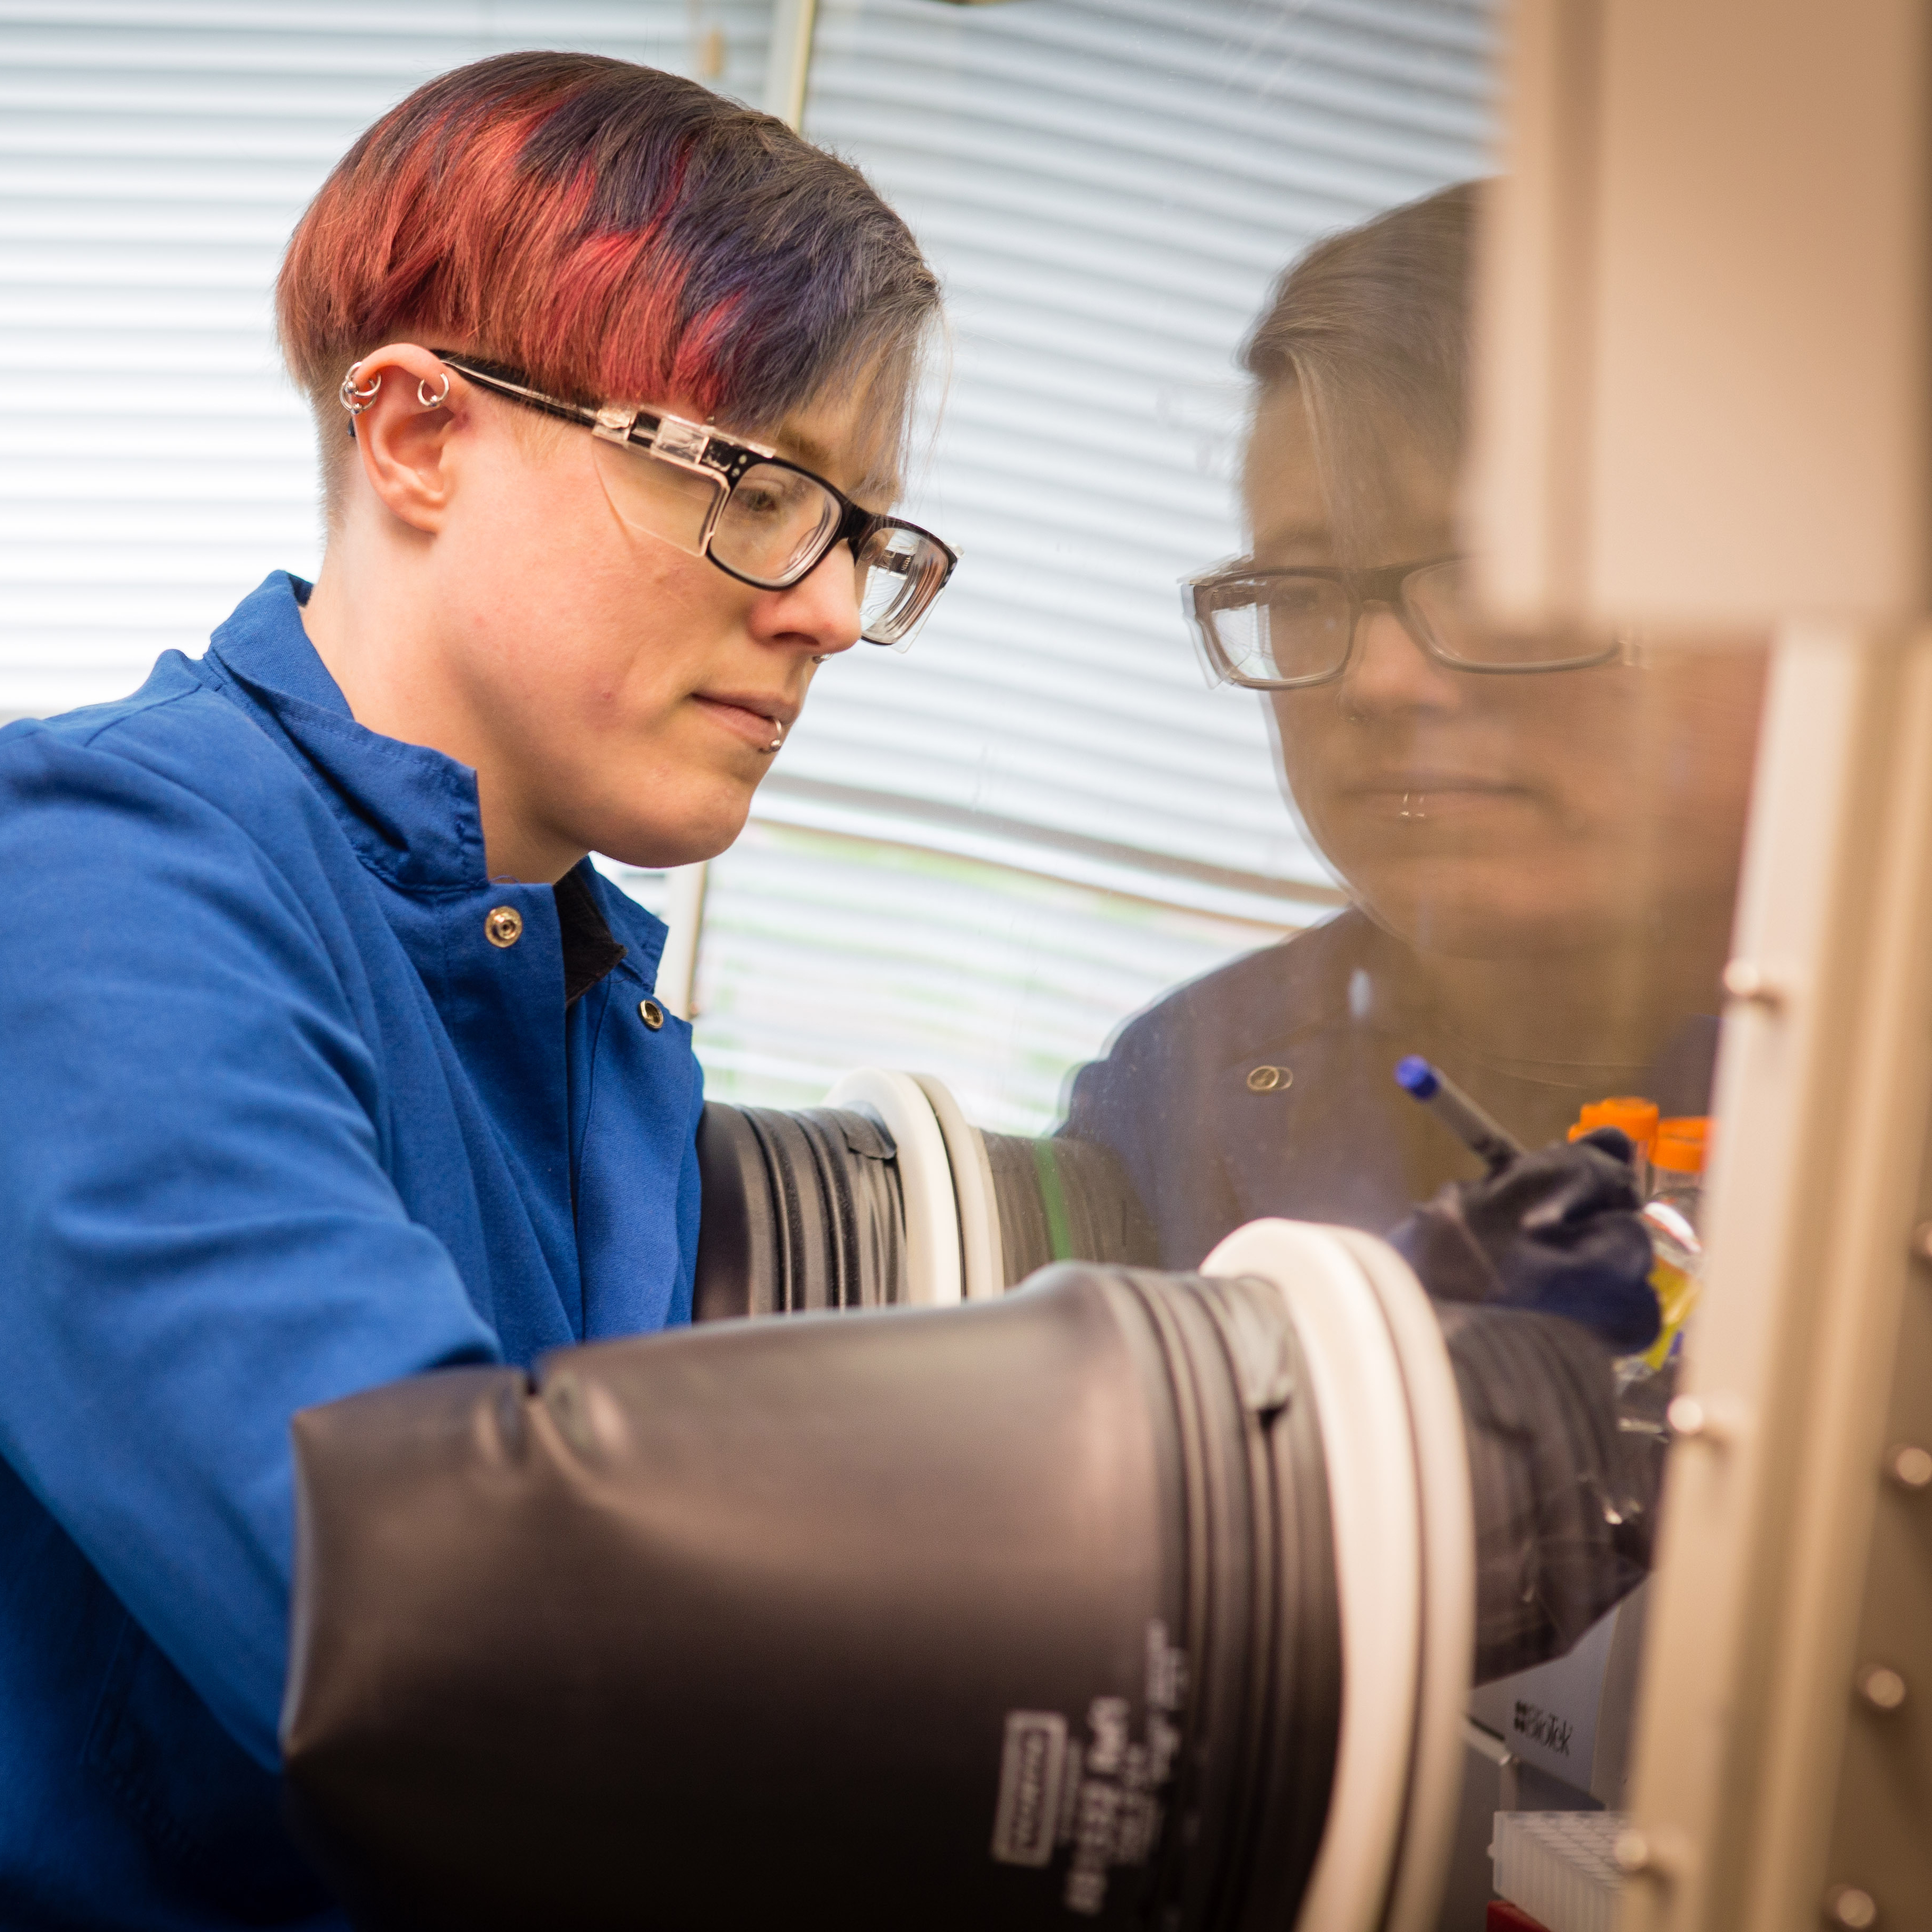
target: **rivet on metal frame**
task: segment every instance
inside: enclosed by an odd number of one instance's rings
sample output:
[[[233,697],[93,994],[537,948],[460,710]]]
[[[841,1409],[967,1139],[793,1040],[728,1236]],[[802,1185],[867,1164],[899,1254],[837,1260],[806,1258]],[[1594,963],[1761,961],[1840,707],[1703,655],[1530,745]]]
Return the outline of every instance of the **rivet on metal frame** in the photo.
[[[1874,1664],[1861,1670],[1856,1680],[1856,1687],[1861,1700],[1871,1710],[1887,1715],[1900,1709],[1907,1700],[1907,1685],[1900,1673],[1889,1666]]]
[[[1825,1919],[1831,1925],[1849,1929],[1847,1932],[1868,1932],[1878,1923],[1877,1905],[1870,1894],[1856,1886],[1840,1884],[1831,1888],[1822,1902]]]
[[[1633,1827],[1618,1834],[1612,1853],[1618,1868],[1628,1876],[1643,1878],[1658,1882],[1667,1882],[1676,1876],[1682,1866],[1682,1848],[1675,1834],[1648,1831]]]
[[[1726,1447],[1737,1440],[1744,1432],[1746,1418],[1743,1405],[1738,1400],[1718,1394],[1701,1396],[1687,1394],[1676,1396],[1668,1406],[1666,1419],[1672,1435],[1678,1439],[1699,1442],[1718,1448]]]
[[[1789,989],[1758,963],[1742,958],[1732,960],[1725,968],[1722,976],[1723,988],[1729,998],[1738,1003],[1755,1005],[1772,1012],[1780,1011],[1788,1002]]]

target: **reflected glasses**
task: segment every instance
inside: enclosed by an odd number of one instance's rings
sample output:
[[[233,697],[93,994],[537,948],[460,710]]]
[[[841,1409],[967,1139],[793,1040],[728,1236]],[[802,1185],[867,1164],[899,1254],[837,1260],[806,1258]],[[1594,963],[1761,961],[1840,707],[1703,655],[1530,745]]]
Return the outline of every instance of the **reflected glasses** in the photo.
[[[1501,634],[1478,621],[1469,565],[1463,557],[1450,556],[1368,570],[1226,567],[1184,582],[1184,607],[1205,665],[1214,680],[1261,691],[1301,688],[1338,680],[1351,661],[1361,616],[1371,605],[1390,609],[1426,656],[1450,668],[1483,674],[1529,674],[1587,668],[1616,658],[1622,646],[1595,638]]]
[[[789,588],[806,578],[840,542],[848,544],[857,569],[861,636],[868,643],[903,646],[910,642],[957,564],[959,554],[930,532],[903,520],[863,510],[828,481],[759,445],[724,437],[704,425],[658,411],[575,404],[536,390],[514,369],[438,350],[439,358],[471,382],[518,403],[591,430],[594,457],[612,506],[626,525],[706,560],[730,577],[764,590]]]

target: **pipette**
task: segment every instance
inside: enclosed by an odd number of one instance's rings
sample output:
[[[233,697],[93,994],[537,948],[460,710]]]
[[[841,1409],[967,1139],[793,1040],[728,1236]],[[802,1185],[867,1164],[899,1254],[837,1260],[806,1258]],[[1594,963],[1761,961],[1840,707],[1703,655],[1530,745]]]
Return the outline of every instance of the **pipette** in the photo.
[[[1421,1055],[1404,1057],[1394,1068],[1396,1082],[1414,1098],[1429,1107],[1494,1173],[1522,1154],[1523,1148],[1507,1130],[1451,1080]]]

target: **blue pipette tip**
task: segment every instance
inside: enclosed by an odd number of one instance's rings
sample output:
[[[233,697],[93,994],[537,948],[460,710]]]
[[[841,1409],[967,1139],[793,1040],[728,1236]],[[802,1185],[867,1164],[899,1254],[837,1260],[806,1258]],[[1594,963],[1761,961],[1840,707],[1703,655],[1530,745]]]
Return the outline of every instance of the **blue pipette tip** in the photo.
[[[1426,1059],[1419,1055],[1408,1055],[1400,1060],[1394,1069],[1394,1077],[1398,1084],[1418,1100],[1428,1100],[1436,1093],[1441,1083],[1436,1071]]]

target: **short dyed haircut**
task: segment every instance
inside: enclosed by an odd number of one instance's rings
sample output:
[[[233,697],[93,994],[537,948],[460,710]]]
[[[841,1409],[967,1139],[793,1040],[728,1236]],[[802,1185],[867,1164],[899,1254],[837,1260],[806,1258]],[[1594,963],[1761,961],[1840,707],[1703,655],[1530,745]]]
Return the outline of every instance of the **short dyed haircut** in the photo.
[[[1242,350],[1242,365],[1257,380],[1261,394],[1292,386],[1300,394],[1336,534],[1346,549],[1400,455],[1417,455],[1448,474],[1460,458],[1466,428],[1474,248],[1481,184],[1465,182],[1395,208],[1316,244],[1286,270]]]
[[[500,56],[451,71],[418,89],[364,133],[338,165],[294,230],[276,285],[278,328],[286,363],[316,409],[332,500],[346,450],[337,389],[350,364],[390,340],[467,351],[520,367],[542,388],[581,402],[682,403],[742,433],[767,432],[842,380],[864,382],[898,426],[938,296],[938,284],[908,228],[854,167],[803,140],[782,123],[666,72],[588,53],[532,52]]]

